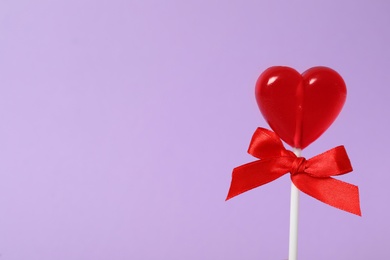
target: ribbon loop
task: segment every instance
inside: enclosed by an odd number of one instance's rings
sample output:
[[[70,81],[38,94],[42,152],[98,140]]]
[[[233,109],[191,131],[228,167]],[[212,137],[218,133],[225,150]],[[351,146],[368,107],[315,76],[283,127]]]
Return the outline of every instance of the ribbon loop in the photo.
[[[302,157],[296,157],[292,152],[285,149],[281,141],[275,133],[263,128],[258,128],[252,138],[248,152],[252,155],[260,159],[256,161],[237,167],[233,170],[231,186],[226,200],[230,199],[240,194],[275,180],[280,177],[289,172],[291,173],[291,180],[299,190],[327,204],[345,211],[361,216],[358,187],[354,185],[334,179],[330,177],[347,173],[352,171],[352,167],[349,159],[344,147],[340,146],[329,150],[308,160]]]

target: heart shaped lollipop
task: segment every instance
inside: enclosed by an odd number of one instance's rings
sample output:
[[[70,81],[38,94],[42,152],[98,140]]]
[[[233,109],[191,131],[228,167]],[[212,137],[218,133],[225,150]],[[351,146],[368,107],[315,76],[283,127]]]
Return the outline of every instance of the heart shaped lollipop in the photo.
[[[272,129],[278,134],[280,138],[293,147],[304,149],[306,147],[323,134],[334,121],[340,112],[346,100],[346,87],[344,82],[340,75],[335,71],[326,67],[314,67],[307,70],[302,75],[292,68],[280,66],[267,68],[260,76],[256,84],[256,89],[255,93],[257,102],[261,112]]]

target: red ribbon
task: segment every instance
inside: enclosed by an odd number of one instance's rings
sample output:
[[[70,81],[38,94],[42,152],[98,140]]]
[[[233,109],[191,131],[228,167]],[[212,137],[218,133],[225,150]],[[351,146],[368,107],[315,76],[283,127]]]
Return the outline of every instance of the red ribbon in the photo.
[[[231,186],[226,200],[252,189],[270,182],[290,172],[292,181],[297,188],[303,192],[327,204],[345,211],[361,216],[358,187],[354,185],[335,179],[329,176],[338,176],[352,171],[352,167],[344,146],[339,146],[318,155],[308,160],[302,157],[297,157],[293,152],[286,150],[278,136],[273,132],[263,128],[258,128],[252,138],[248,153],[261,160],[259,160],[237,167],[233,170]]]

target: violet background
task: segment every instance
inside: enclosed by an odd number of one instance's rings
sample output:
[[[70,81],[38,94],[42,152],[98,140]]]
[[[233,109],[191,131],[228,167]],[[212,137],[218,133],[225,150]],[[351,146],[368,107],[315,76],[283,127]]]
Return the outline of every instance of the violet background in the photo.
[[[290,181],[288,176],[225,202],[233,167],[255,160],[245,152],[257,126],[268,127],[258,110],[254,97],[254,85],[260,73],[271,65],[288,65],[302,72],[312,66],[323,65],[337,70],[347,82],[348,95],[345,107],[336,121],[326,133],[302,153],[309,157],[341,144],[345,144],[355,170],[341,179],[360,186],[363,218],[333,208],[305,195],[301,196],[299,240],[299,260],[390,259],[389,240],[390,230],[389,148],[390,16],[390,1],[177,1],[81,0],[53,1],[2,0],[0,7],[0,259],[12,260],[145,259],[226,259],[286,259],[288,254],[288,236]]]

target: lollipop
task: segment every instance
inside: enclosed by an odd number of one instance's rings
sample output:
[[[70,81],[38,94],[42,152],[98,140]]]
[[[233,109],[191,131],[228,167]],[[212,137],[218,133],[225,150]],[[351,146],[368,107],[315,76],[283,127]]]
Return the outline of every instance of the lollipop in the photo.
[[[297,252],[299,190],[327,204],[345,211],[361,216],[358,187],[331,177],[344,174],[352,171],[352,167],[344,146],[339,146],[307,160],[301,156],[301,150],[308,146],[323,134],[335,120],[344,105],[346,97],[346,86],[340,75],[335,71],[326,67],[314,67],[307,70],[302,75],[292,68],[279,66],[269,68],[262,73],[257,81],[255,94],[260,111],[274,132],[263,128],[258,128],[252,138],[248,152],[259,160],[238,167],[233,170],[232,180],[227,200],[249,190],[265,184],[289,173],[292,181],[291,192],[289,260],[297,260]],[[284,148],[281,139],[293,147],[293,152]]]

